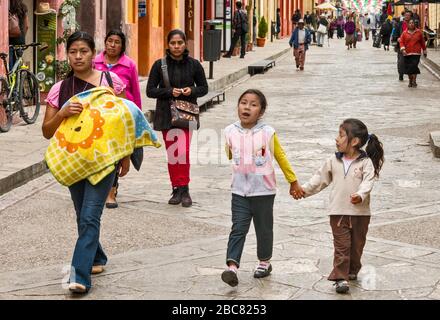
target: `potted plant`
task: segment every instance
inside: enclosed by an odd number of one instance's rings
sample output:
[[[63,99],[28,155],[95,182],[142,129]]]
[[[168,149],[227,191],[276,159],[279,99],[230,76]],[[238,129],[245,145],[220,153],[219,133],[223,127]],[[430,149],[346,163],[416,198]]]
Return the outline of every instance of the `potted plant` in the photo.
[[[264,16],[262,17],[261,18],[258,27],[257,47],[264,47],[268,30],[268,25],[266,21]]]

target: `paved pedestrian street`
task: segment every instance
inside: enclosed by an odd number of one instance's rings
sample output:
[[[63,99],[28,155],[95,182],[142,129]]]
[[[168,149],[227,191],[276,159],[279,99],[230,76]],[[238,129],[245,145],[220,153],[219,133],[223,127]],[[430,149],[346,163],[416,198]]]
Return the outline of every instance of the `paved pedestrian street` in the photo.
[[[308,51],[304,71],[296,71],[291,51],[277,60],[276,67],[263,74],[245,78],[226,92],[226,101],[202,114],[200,131],[193,137],[190,192],[194,202],[191,208],[167,205],[171,190],[169,181],[164,149],[145,148],[144,165],[139,173],[132,169],[126,178],[121,178],[118,199],[120,207],[112,210],[104,209],[100,238],[109,259],[105,272],[92,278],[93,286],[89,294],[79,298],[68,293],[66,282],[73,250],[77,235],[74,209],[67,188],[60,186],[48,173],[0,197],[0,299],[270,299],[378,300],[397,299],[440,299],[440,160],[433,157],[429,145],[429,131],[440,130],[439,94],[440,81],[422,67],[417,89],[408,88],[407,82],[398,82],[395,53],[372,48],[371,42],[360,42],[357,49],[347,51],[343,40],[334,40],[320,48],[314,46]],[[334,151],[339,125],[345,118],[360,118],[383,143],[385,152],[385,163],[371,196],[372,217],[358,281],[352,281],[348,295],[335,294],[333,283],[327,280],[333,261],[333,241],[327,212],[329,189],[309,198],[296,201],[289,196],[289,186],[277,166],[278,191],[275,204],[273,272],[271,276],[260,280],[252,277],[257,262],[255,233],[252,226],[248,235],[238,275],[240,283],[234,289],[223,283],[220,277],[225,265],[226,248],[231,224],[231,165],[225,158],[222,129],[237,119],[237,99],[248,88],[260,88],[269,100],[264,120],[274,127],[300,182],[305,183]],[[36,135],[41,135],[39,127],[34,129]]]

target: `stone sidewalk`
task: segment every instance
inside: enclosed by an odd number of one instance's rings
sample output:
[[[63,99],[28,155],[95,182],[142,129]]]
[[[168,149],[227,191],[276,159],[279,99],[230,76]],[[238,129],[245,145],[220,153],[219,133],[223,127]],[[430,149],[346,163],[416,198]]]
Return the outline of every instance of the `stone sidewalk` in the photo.
[[[76,236],[75,218],[68,191],[56,183],[50,175],[45,175],[0,197],[0,299],[224,299],[336,299],[341,300],[440,299],[440,191],[437,184],[440,179],[440,160],[433,158],[429,148],[428,132],[440,129],[437,92],[440,88],[440,82],[423,69],[418,88],[412,90],[396,79],[394,53],[374,50],[369,42],[361,42],[356,50],[346,51],[342,41],[332,40],[329,47],[309,49],[305,72],[296,72],[290,53],[282,57],[273,70],[244,81],[228,90],[225,103],[201,115],[202,128],[192,143],[192,181],[190,187],[195,204],[190,208],[167,206],[170,190],[163,149],[146,149],[146,161],[140,173],[132,171],[121,182],[119,199],[120,209],[105,211],[102,219],[101,240],[110,260],[104,273],[93,278],[93,289],[84,297],[71,296],[65,289],[65,280]],[[304,183],[334,150],[334,141],[340,121],[348,117],[360,117],[384,144],[386,161],[379,180],[372,193],[372,219],[359,280],[351,285],[350,294],[339,296],[326,278],[331,269],[333,256],[331,231],[326,214],[329,190],[307,199],[296,202],[289,197],[287,184],[278,168],[277,175],[279,190],[275,203],[273,274],[265,279],[253,279],[252,273],[256,263],[255,235],[252,227],[246,241],[237,288],[229,288],[221,280],[230,225],[230,164],[222,158],[221,129],[236,120],[236,106],[239,95],[248,88],[260,88],[270,101],[264,120],[275,127],[285,150],[300,180]]]
[[[44,118],[45,106],[41,107],[40,115],[36,123],[32,125],[27,125],[19,118],[9,132],[0,134],[0,195],[47,172],[46,168],[43,162],[44,153],[48,142],[43,137],[41,131],[41,125]],[[275,59],[289,50],[288,40],[285,39],[272,42],[266,42],[266,46],[262,48],[254,48],[254,51],[248,52],[244,59],[239,59],[238,56],[227,59],[223,58],[214,63],[214,79],[209,79],[208,82],[211,90],[225,89],[233,85],[240,80],[246,79],[248,76],[247,66],[255,62],[265,59]],[[146,111],[155,108],[155,100],[146,97],[146,89],[147,81],[141,81],[141,91],[143,110]],[[209,63],[204,61],[203,65],[207,78],[209,74]]]

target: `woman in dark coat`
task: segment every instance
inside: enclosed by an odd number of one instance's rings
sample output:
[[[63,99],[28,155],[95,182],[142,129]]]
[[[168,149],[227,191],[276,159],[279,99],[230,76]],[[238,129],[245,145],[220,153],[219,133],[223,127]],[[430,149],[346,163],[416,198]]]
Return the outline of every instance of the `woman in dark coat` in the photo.
[[[156,108],[154,119],[154,129],[162,132],[167,151],[168,161],[168,169],[172,186],[172,197],[168,203],[175,205],[182,203],[182,206],[187,207],[192,206],[192,200],[190,196],[188,187],[190,180],[190,158],[189,160],[191,137],[191,129],[187,128],[174,128],[171,123],[170,99],[184,100],[196,104],[197,98],[206,95],[208,91],[208,86],[204,70],[199,61],[190,57],[189,52],[186,47],[186,37],[183,31],[175,29],[171,31],[167,36],[168,46],[166,53],[166,60],[168,68],[168,73],[171,87],[167,88],[163,80],[162,65],[161,59],[157,60],[153,65],[150,72],[147,87],[147,95],[148,97],[157,99]]]
[[[392,31],[392,27],[391,23],[389,19],[386,19],[386,20],[383,24],[380,30],[381,40],[382,38],[382,43],[384,47],[384,51],[385,50],[389,51],[390,41],[390,39]]]

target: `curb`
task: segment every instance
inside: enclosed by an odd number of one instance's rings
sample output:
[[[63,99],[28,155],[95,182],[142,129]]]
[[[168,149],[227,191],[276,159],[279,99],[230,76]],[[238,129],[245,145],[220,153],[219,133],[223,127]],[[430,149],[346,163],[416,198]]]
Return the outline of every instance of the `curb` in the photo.
[[[6,193],[27,183],[32,180],[37,178],[48,172],[48,169],[44,160],[39,162],[28,167],[18,171],[4,178],[0,179],[0,196]]]
[[[432,74],[439,80],[440,80],[440,66],[428,58],[426,58],[422,56],[421,61],[422,65]]]
[[[430,142],[431,148],[433,153],[436,158],[440,158],[440,131],[435,131],[430,133]]]

